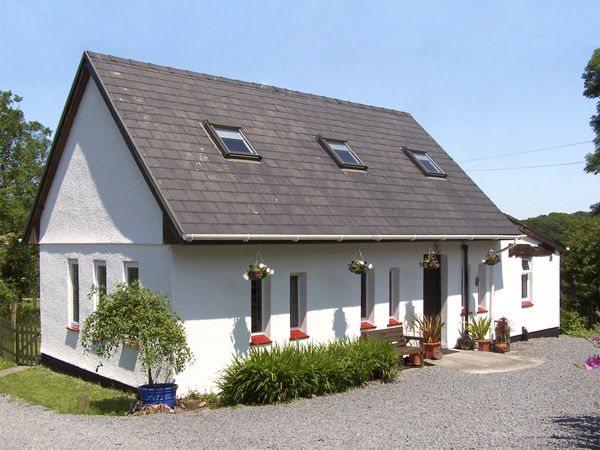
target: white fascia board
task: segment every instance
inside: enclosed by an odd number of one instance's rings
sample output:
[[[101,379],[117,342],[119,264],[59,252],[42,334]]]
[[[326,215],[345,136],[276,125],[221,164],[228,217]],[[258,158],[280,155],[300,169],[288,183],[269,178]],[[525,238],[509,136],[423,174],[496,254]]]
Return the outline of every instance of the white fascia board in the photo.
[[[201,241],[240,241],[244,242],[253,241],[289,241],[293,242],[304,241],[384,241],[388,240],[399,241],[410,241],[433,240],[437,241],[456,240],[512,240],[521,239],[526,235],[299,235],[245,234],[183,234],[182,237],[186,242]]]

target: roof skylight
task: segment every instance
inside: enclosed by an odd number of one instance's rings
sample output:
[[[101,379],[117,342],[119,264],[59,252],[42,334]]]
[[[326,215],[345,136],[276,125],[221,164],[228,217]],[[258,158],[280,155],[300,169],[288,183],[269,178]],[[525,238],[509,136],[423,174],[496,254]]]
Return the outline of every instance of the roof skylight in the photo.
[[[328,139],[318,135],[317,139],[319,142],[333,158],[340,168],[350,168],[364,170],[368,169],[352,150],[347,143],[348,142],[342,140]]]
[[[402,149],[424,174],[428,176],[445,178],[447,175],[433,160],[426,152],[413,150],[403,147]]]
[[[206,120],[204,124],[206,130],[224,156],[227,158],[231,158],[255,160],[260,160],[261,158],[244,135],[240,127],[235,127],[209,124]]]

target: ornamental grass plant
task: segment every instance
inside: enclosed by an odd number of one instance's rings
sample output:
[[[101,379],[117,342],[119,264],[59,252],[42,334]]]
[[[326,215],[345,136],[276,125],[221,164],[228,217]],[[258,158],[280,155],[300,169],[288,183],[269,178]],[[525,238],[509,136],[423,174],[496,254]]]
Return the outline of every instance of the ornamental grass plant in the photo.
[[[324,345],[310,344],[303,346],[296,344],[276,345],[270,348],[252,347],[246,355],[234,357],[233,361],[223,372],[222,377],[217,383],[221,391],[221,400],[228,405],[244,404],[249,405],[287,402],[303,397],[343,392],[353,387],[361,386],[372,380],[386,380],[394,377],[399,366],[399,361],[392,346],[389,342],[379,339],[363,340],[362,339],[335,341]]]

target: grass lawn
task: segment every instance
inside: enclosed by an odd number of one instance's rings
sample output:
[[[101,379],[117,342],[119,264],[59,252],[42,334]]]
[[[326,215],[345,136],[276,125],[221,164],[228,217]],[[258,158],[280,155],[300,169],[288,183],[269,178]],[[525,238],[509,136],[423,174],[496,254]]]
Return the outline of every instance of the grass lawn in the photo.
[[[123,415],[129,408],[129,402],[135,395],[120,390],[103,388],[98,384],[87,382],[78,378],[54,372],[47,368],[39,366],[24,371],[8,375],[0,378],[0,393],[20,398],[30,404],[43,406],[62,414],[110,415],[116,416]],[[83,411],[78,411],[78,398],[79,394],[87,394],[89,398],[89,406]]]
[[[17,365],[1,357],[0,358],[0,370],[16,366]]]

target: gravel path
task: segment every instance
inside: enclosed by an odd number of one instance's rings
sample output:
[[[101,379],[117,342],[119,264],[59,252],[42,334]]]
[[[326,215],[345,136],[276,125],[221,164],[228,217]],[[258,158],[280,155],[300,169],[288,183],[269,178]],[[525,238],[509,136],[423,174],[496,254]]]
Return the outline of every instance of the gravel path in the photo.
[[[599,351],[589,341],[562,336],[558,338],[543,338],[512,344],[513,353],[528,356],[547,358],[548,362],[537,367],[511,372],[488,374],[467,374],[436,367],[406,370],[395,382],[373,385],[342,394],[273,406],[235,408],[184,414],[135,417],[70,416],[57,414],[0,396],[0,449],[125,449],[170,448],[245,449],[389,449],[396,448],[419,449],[497,449],[600,448],[600,410],[596,404],[600,399],[600,369],[590,370],[576,368],[574,363],[582,364],[587,357]]]

